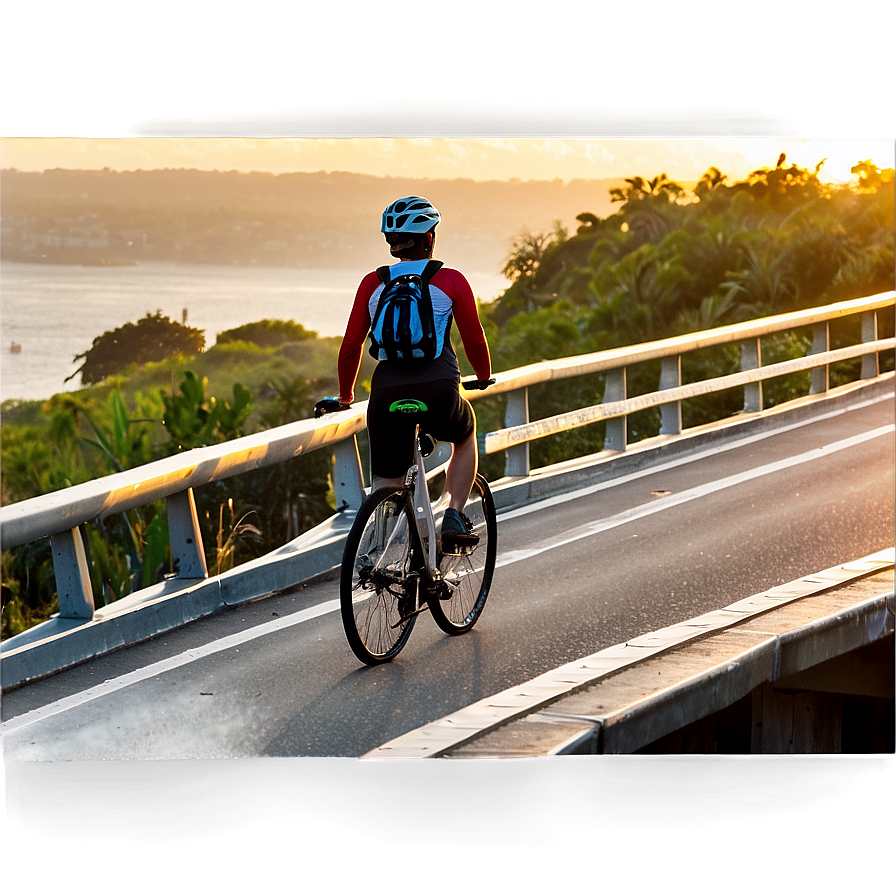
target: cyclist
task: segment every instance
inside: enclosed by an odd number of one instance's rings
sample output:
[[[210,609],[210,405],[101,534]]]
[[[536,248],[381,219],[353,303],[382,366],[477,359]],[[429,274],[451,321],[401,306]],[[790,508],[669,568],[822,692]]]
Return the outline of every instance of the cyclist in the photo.
[[[489,351],[470,284],[461,272],[442,266],[432,277],[429,288],[435,321],[445,328],[442,352],[433,360],[379,360],[372,377],[367,415],[373,489],[403,486],[404,475],[412,461],[412,437],[415,423],[437,440],[453,443],[453,452],[446,471],[447,508],[442,521],[442,540],[458,545],[471,545],[479,542],[462,510],[469,497],[479,461],[473,407],[459,392],[460,370],[450,338],[451,321],[455,319],[467,358],[479,379],[489,379],[491,368]],[[382,229],[391,255],[399,261],[390,266],[391,278],[404,273],[420,273],[428,260],[432,258],[439,213],[424,197],[408,196],[391,203],[382,214]],[[384,284],[376,271],[363,277],[356,294],[338,357],[339,407],[348,408],[354,400],[354,388],[364,347]],[[412,398],[425,403],[426,410],[414,416],[389,412],[393,402]]]

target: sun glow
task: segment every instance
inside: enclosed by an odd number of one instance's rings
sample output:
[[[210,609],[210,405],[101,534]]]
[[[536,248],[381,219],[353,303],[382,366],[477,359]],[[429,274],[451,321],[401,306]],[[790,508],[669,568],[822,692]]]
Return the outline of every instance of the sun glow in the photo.
[[[860,161],[871,159],[880,168],[893,167],[893,142],[886,140],[762,138],[484,138],[472,137],[400,138],[272,138],[188,137],[98,138],[9,138],[0,139],[0,158],[3,168],[36,171],[56,168],[132,170],[161,168],[285,172],[350,171],[369,175],[432,178],[470,178],[476,180],[569,180],[652,176],[663,171],[676,181],[696,181],[713,164],[732,182],[744,178],[755,169],[774,166],[781,151],[786,153],[787,163],[813,170],[824,159],[819,175],[826,181],[843,184],[855,178],[849,170]]]
[[[795,146],[787,153],[787,165],[792,163],[813,171],[816,165],[821,164],[819,175],[822,181],[836,183],[845,183],[856,180],[856,175],[851,173],[851,169],[860,162],[870,160],[880,169],[890,168],[894,167],[893,146],[891,142],[888,154],[886,146],[867,145],[869,155],[861,155],[861,150],[865,147],[862,141],[797,141]]]

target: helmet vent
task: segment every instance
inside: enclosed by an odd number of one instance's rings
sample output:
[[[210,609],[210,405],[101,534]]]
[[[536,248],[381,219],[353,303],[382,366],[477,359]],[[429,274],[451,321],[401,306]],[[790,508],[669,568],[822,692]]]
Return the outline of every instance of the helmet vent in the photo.
[[[440,222],[440,214],[431,204],[428,200],[418,196],[409,196],[395,201],[385,209],[382,219],[382,232],[387,233],[393,232],[423,233],[429,231]]]

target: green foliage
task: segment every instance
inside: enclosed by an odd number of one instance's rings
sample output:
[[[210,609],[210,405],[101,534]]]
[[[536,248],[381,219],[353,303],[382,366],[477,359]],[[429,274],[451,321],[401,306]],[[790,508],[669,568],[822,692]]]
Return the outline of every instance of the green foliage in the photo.
[[[2,555],[2,586],[0,592],[2,599],[2,629],[0,637],[5,638],[11,637],[49,618],[58,611],[58,602],[55,592],[55,581],[49,539],[45,538],[13,550],[3,550]]]
[[[191,371],[185,371],[178,393],[165,396],[163,424],[169,434],[168,446],[171,452],[191,449],[236,438],[244,434],[242,427],[251,412],[252,394],[239,383],[233,385],[233,402],[219,401],[213,396],[206,396],[207,380],[201,380]]]
[[[160,361],[168,357],[179,354],[190,355],[203,350],[205,343],[203,332],[171,320],[158,311],[154,314],[148,314],[136,323],[129,323],[96,337],[90,349],[75,356],[74,361],[83,360],[82,364],[67,380],[80,373],[82,383],[86,385],[97,383],[114,374],[120,373],[131,366]]]
[[[717,167],[710,167],[690,194],[663,174],[653,178],[631,177],[609,194],[618,211],[603,219],[586,210],[578,215],[580,226],[572,237],[560,233],[525,235],[516,242],[505,270],[514,284],[495,302],[489,318],[500,330],[492,342],[496,370],[550,356],[558,343],[553,313],[576,325],[564,329],[566,355],[667,337],[700,329],[893,288],[893,173],[864,162],[856,165],[857,187],[824,185],[819,176],[823,163],[810,170],[787,164],[782,153],[775,166],[756,170],[742,182],[732,183]]]
[[[310,416],[314,404],[319,397],[324,394],[331,382],[301,377],[272,379],[267,382],[265,389],[268,400],[267,408],[260,418],[263,428],[271,428]]]
[[[805,357],[811,345],[811,333],[798,333],[788,332],[767,337],[762,340],[762,364],[768,365],[789,360]],[[809,370],[768,380],[763,383],[763,403],[765,407],[772,407],[808,394],[811,378]]]
[[[250,343],[262,348],[274,348],[290,342],[300,342],[316,338],[317,333],[306,328],[293,320],[275,320],[266,319],[221,332],[217,336],[216,345],[220,346],[228,343],[239,342]]]
[[[576,343],[581,336],[576,320],[575,307],[569,301],[556,301],[550,305],[529,314],[519,315],[510,320],[501,337],[503,352],[509,353],[519,360],[518,366],[564,355],[564,349],[567,345]]]
[[[271,357],[274,353],[270,348],[260,346],[254,342],[242,340],[232,340],[222,343],[218,342],[207,351],[206,355],[210,358],[214,357],[216,361],[222,361],[228,363],[234,363],[244,359],[254,363],[265,357]]]
[[[550,256],[552,248],[565,242],[569,237],[561,222],[555,221],[553,232],[546,234],[537,234],[525,233],[514,242],[512,250],[501,272],[512,282],[511,288],[506,291],[501,308],[514,312],[520,310],[528,312],[535,311],[557,296],[540,289],[538,275],[542,266]],[[509,315],[501,313],[501,320],[506,321]]]
[[[59,454],[58,447],[45,438],[45,428],[39,426],[28,425],[3,432],[2,450],[3,504],[24,500],[35,495],[50,492],[76,483],[70,465]]]
[[[141,424],[157,422],[158,415],[148,418],[130,418],[121,389],[114,389],[107,401],[107,423],[96,420],[86,407],[82,407],[82,413],[93,433],[93,438],[84,439],[87,443],[99,449],[116,472],[120,472],[126,468],[141,465],[153,459],[153,453],[149,440],[149,427]]]
[[[245,521],[254,511],[245,514],[237,521],[234,509],[234,502],[231,497],[227,503],[230,518],[225,531],[224,512],[224,503],[219,506],[218,529],[216,539],[215,562],[212,568],[212,575],[218,575],[233,568],[237,549],[241,543],[251,539],[259,541],[263,538],[260,528]]]
[[[81,536],[86,536],[85,547],[89,557],[90,580],[96,606],[101,607],[130,593],[131,577],[128,561],[128,551],[122,543],[110,538],[105,526],[83,526]]]
[[[219,383],[227,382],[233,399],[221,400],[206,378],[189,369],[174,375],[185,362],[148,364],[128,376],[74,393],[60,393],[44,403],[11,403],[4,407],[2,451],[3,503],[19,501],[188,449],[232,439],[249,432],[253,413],[259,426],[274,426],[310,416],[315,400],[333,389],[334,382],[296,372],[334,368],[339,339],[309,339],[266,350],[248,342],[230,342],[190,359]],[[328,453],[317,452],[277,466],[208,485],[195,493],[209,570],[222,569],[277,548],[334,512]],[[164,502],[158,502],[82,526],[95,601],[99,607],[161,580],[172,569]],[[56,610],[55,583],[48,538],[39,542],[3,552],[3,637],[9,637],[49,617]],[[232,379],[247,355],[253,359],[247,366],[257,395]],[[159,386],[170,381],[170,391]]]
[[[546,358],[574,355],[660,339],[793,310],[894,289],[894,170],[881,170],[868,161],[853,168],[859,179],[854,186],[831,186],[820,179],[823,161],[812,170],[787,164],[783,153],[774,166],[759,169],[735,184],[717,167],[710,167],[690,194],[663,174],[653,178],[632,177],[609,192],[616,211],[604,218],[585,210],[576,217],[580,225],[574,235],[548,234],[523,235],[516,243],[504,272],[514,281],[487,314],[494,370],[506,370]],[[581,451],[586,444],[602,446],[602,424],[531,444],[532,463],[553,462]],[[684,382],[732,373],[740,368],[737,347],[698,352],[682,360]],[[695,426],[736,412],[742,407],[743,389],[686,401],[681,409],[685,426]],[[530,389],[530,415],[534,420],[599,400],[553,384],[543,399]],[[764,396],[770,406],[807,391],[808,374],[780,378],[765,385]],[[765,364],[805,354],[805,335],[764,341]],[[633,415],[629,422],[629,440],[658,433],[659,414]],[[629,371],[629,395],[655,390],[658,372]],[[855,377],[858,364],[835,365],[830,372],[832,384]],[[893,333],[892,313],[880,314],[881,333]],[[856,332],[842,333],[842,341],[858,341]],[[832,346],[837,344],[839,329],[832,327]],[[892,367],[892,353],[883,361]]]

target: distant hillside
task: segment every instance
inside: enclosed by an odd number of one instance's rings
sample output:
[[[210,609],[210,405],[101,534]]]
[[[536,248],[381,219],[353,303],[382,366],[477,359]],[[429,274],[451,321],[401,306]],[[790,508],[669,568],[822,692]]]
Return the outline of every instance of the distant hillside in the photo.
[[[148,259],[250,265],[325,267],[368,267],[383,261],[383,243],[379,231],[380,212],[390,201],[407,194],[423,194],[441,210],[444,219],[438,233],[438,256],[462,268],[497,272],[502,267],[515,238],[524,232],[550,231],[557,219],[574,231],[576,215],[586,211],[602,217],[610,212],[609,190],[621,180],[547,181],[383,178],[343,172],[278,174],[173,169],[123,172],[55,169],[43,172],[23,172],[8,168],[0,173],[3,259],[97,264],[130,263]]]

